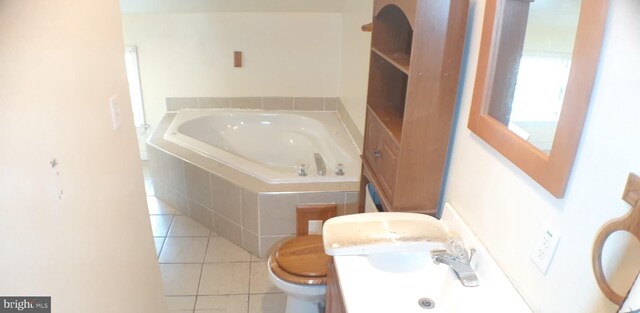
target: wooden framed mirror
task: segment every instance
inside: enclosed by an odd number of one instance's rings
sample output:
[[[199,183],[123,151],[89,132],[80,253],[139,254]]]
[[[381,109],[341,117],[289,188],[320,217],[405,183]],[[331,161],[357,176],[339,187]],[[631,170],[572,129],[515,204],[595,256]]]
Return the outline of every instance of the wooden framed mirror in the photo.
[[[608,0],[487,0],[485,10],[480,51],[468,128],[502,154],[557,198],[563,198],[574,161],[592,92],[601,50],[608,8]]]

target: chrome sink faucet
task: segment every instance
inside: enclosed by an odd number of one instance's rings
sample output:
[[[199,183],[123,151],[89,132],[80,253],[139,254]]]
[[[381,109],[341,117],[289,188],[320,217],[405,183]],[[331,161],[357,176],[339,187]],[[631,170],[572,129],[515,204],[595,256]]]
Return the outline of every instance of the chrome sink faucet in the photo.
[[[470,265],[471,259],[475,253],[474,248],[468,253],[461,239],[453,237],[449,239],[446,244],[446,250],[431,250],[431,257],[435,264],[446,264],[455,272],[463,286],[468,287],[474,287],[479,286],[479,280],[474,270]]]

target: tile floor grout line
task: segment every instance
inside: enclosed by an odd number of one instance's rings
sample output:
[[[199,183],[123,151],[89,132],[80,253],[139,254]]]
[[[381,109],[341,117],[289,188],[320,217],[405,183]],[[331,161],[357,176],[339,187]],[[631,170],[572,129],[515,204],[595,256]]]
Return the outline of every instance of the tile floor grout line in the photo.
[[[207,238],[207,243],[205,247],[205,252],[203,258],[203,262],[202,260],[201,267],[200,276],[198,280],[198,286],[196,290],[196,295],[193,308],[194,312],[195,312],[198,299],[200,291],[200,287],[203,275],[204,268],[206,257],[208,250],[210,240],[210,236],[208,237]]]
[[[160,257],[165,246],[169,230],[169,229],[167,229],[167,233],[163,236],[159,236],[163,238],[163,241],[159,251],[157,253],[157,260],[158,264],[162,264],[159,261]],[[171,220],[169,227],[170,228],[172,223],[173,223],[173,217],[172,215]]]
[[[253,271],[252,262],[250,262],[251,258],[250,256],[249,261],[249,280],[247,294],[248,294],[247,298],[248,308],[247,306],[247,311],[249,311],[249,304],[251,297],[251,279]]]
[[[176,238],[197,238],[210,237],[212,236],[174,236],[176,235],[171,236],[167,235],[167,237]]]
[[[157,253],[157,260],[158,264],[162,264],[159,261],[160,256],[162,253],[163,248],[164,250],[164,246],[166,242],[166,237],[163,237],[162,245],[161,246],[158,252]]]

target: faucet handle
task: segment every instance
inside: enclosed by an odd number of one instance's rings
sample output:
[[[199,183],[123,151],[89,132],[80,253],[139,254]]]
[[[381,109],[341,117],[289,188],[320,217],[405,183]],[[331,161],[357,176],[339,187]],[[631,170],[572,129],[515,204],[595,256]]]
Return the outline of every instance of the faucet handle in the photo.
[[[454,257],[460,261],[468,264],[471,258],[465,247],[464,243],[461,238],[457,237],[450,237],[445,244],[446,251]],[[474,252],[475,254],[475,249]]]
[[[469,251],[469,260],[471,261],[475,255],[477,251],[475,250],[477,249],[471,248]]]
[[[298,175],[303,177],[308,175],[306,171],[309,167],[309,166],[304,163],[301,163],[297,166],[296,166],[298,169]]]
[[[336,165],[335,174],[338,176],[342,176],[346,173],[344,171],[344,167],[343,163],[339,163]]]

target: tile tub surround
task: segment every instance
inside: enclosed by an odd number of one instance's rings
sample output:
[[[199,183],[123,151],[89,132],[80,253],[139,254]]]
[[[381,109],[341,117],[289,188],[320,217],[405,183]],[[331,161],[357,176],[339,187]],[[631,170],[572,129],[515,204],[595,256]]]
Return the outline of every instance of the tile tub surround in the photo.
[[[300,184],[269,184],[185,148],[164,140],[162,136],[174,117],[175,113],[168,113],[147,142],[149,158],[149,168],[156,196],[160,199],[234,243],[250,252],[263,258],[267,257],[272,246],[279,241],[295,235],[295,208],[296,204],[321,203],[337,203],[339,215],[357,213],[357,205],[359,182],[306,183]]]
[[[333,97],[170,97],[166,99],[166,108],[168,112],[174,112],[181,109],[199,109],[222,108],[249,109],[280,110],[296,110],[319,111],[336,111],[338,106],[339,98]]]

